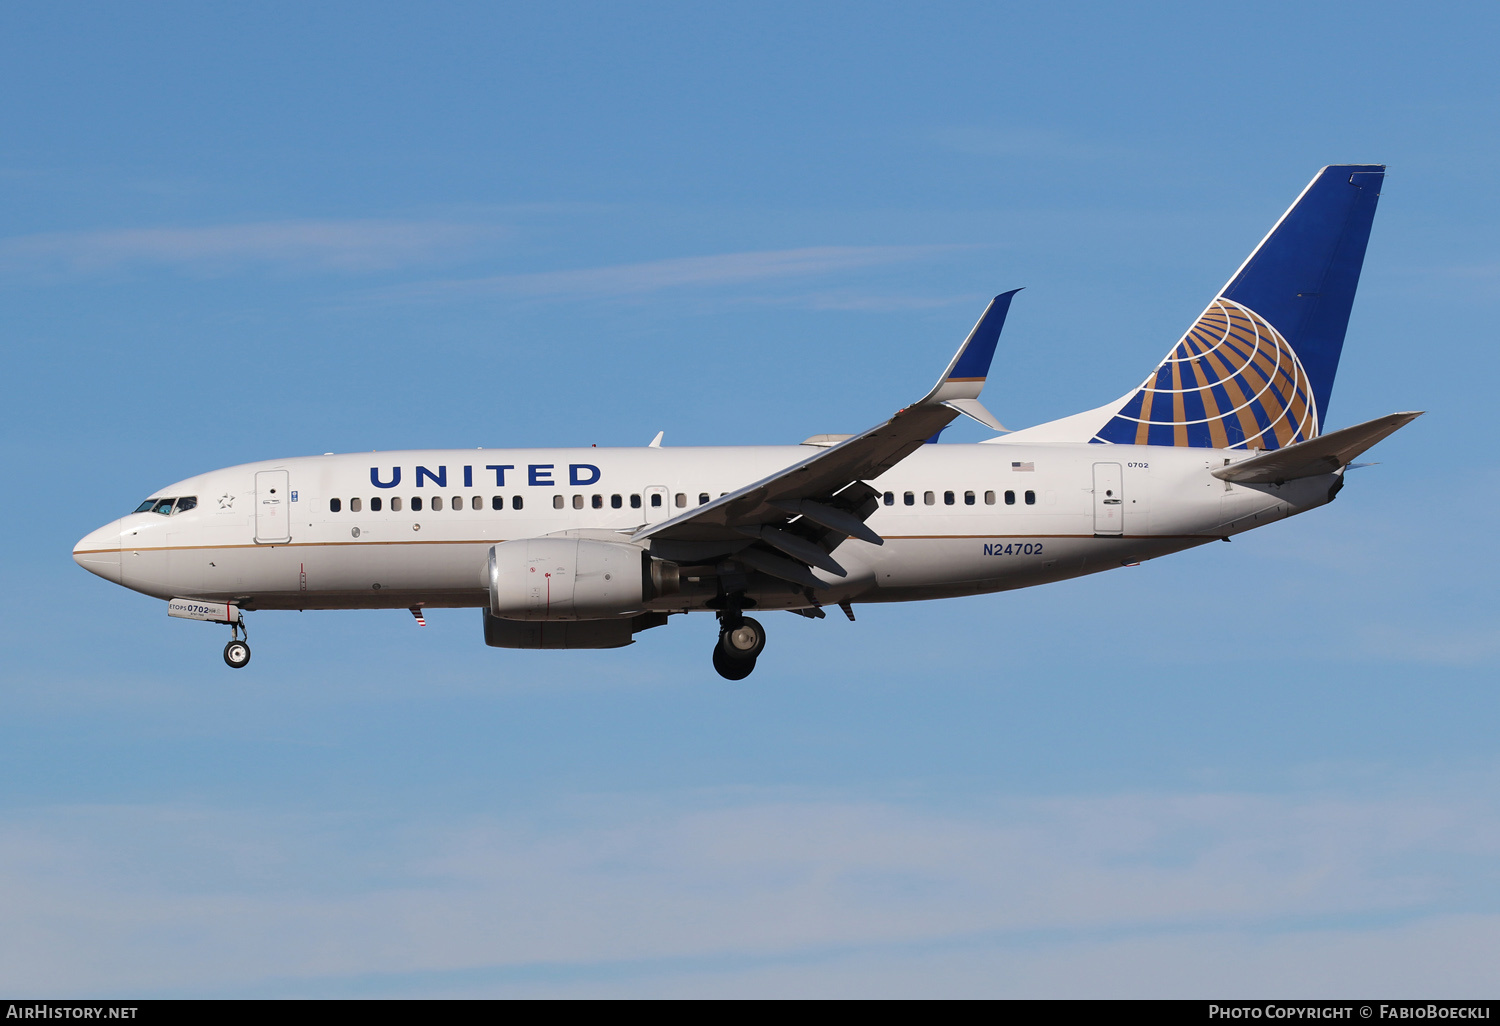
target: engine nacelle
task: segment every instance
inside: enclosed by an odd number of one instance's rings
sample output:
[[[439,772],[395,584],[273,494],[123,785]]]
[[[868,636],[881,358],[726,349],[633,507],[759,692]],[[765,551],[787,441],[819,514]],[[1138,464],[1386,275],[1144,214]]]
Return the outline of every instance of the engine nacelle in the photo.
[[[642,548],[626,544],[573,537],[542,537],[505,542],[491,547],[488,570],[490,614],[501,619],[524,621],[593,620],[627,617],[640,613],[647,599],[677,591],[676,565],[651,558]]]

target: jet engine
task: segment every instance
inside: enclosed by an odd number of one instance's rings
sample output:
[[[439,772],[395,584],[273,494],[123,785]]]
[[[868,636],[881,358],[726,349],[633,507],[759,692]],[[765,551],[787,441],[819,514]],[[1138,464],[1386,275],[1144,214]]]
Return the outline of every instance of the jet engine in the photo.
[[[677,564],[653,558],[640,547],[621,543],[574,537],[542,537],[499,543],[490,549],[488,569],[489,606],[492,617],[520,621],[598,620],[631,617],[642,612],[646,600],[678,592]]]

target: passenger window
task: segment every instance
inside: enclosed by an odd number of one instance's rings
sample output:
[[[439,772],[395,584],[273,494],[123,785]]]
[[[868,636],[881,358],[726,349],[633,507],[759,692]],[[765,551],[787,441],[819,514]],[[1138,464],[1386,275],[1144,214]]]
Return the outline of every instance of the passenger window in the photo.
[[[974,505],[976,501],[976,497],[974,491],[965,491],[964,496],[964,504],[970,506]]]
[[[895,496],[893,492],[886,491],[883,495],[883,501],[885,506],[893,506],[895,503]]]
[[[1036,493],[1031,490],[1027,490],[1024,494],[1024,500],[1026,505],[1034,505],[1036,502]]]
[[[553,497],[553,505],[555,509],[563,509],[565,505],[565,498],[560,494],[555,494]]]
[[[1016,501],[1016,496],[1014,490],[1007,490],[1004,494],[1004,501],[1006,505],[1014,505]]]
[[[382,497],[376,496],[377,497],[372,497],[370,507],[372,512],[378,512],[382,511],[383,501]]]
[[[915,503],[914,493],[910,491],[905,491],[903,497],[903,501],[906,506],[913,506]]]
[[[675,496],[675,504],[677,508],[685,508],[687,504],[687,497],[685,493],[677,493]]]
[[[602,509],[604,504],[603,495],[596,494],[591,497],[591,507],[595,509]]]
[[[417,497],[412,497],[410,505],[411,511],[416,512],[420,512],[423,508],[423,499],[418,495]]]
[[[622,508],[623,504],[622,496],[618,494],[612,494],[610,500],[610,504],[611,508],[618,509]]]
[[[342,507],[341,500],[337,498],[331,498],[329,504],[330,512],[336,513],[340,512]]]
[[[189,497],[177,498],[173,513],[181,513],[192,509],[196,507],[197,503],[196,497]]]
[[[478,511],[483,508],[482,496],[471,496],[470,503],[470,510]]]
[[[512,499],[512,508],[515,510],[521,510],[523,507],[523,497],[520,495],[515,495]]]
[[[633,509],[637,509],[641,508],[641,496],[638,494],[632,494],[630,497],[630,507]]]
[[[954,491],[944,491],[944,505],[954,505],[956,500]]]
[[[924,494],[924,504],[929,505],[934,505],[936,500],[934,491],[926,491]]]
[[[700,493],[698,499],[698,504],[701,505],[708,503],[710,501],[710,497],[709,493]]]
[[[585,505],[585,498],[582,494],[573,496],[572,504],[574,509],[583,509]]]
[[[662,495],[659,493],[653,493],[650,497],[650,505],[654,508],[659,508],[662,504]]]
[[[441,511],[443,508],[443,498],[440,496],[434,496],[431,500],[431,511]],[[416,507],[415,502],[419,500],[414,500],[414,510]]]
[[[996,496],[994,490],[987,490],[984,494],[984,502],[988,505],[993,505],[996,501]]]
[[[464,498],[461,496],[455,496],[452,498],[451,509],[455,511],[461,511],[464,507]]]
[[[390,507],[391,511],[396,512],[402,511],[402,499],[399,497],[392,497],[390,501]]]
[[[350,501],[350,512],[362,512],[362,500],[359,498],[352,498]]]
[[[491,500],[491,509],[497,511],[502,511],[504,508],[504,497],[501,495],[494,495]]]

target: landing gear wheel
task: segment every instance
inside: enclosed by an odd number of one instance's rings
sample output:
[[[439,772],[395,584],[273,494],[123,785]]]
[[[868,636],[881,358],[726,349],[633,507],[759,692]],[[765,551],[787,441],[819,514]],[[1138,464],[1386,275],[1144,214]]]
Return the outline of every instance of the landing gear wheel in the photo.
[[[722,644],[716,644],[712,658],[713,665],[718,674],[728,680],[735,681],[746,679],[753,671],[755,666],[755,659],[734,659],[725,655]]]
[[[758,621],[749,617],[741,617],[738,626],[722,631],[717,649],[729,660],[754,662],[765,647],[766,637],[764,629]]]
[[[224,661],[232,668],[242,668],[248,664],[251,654],[249,646],[246,642],[236,639],[226,644],[223,654]]]

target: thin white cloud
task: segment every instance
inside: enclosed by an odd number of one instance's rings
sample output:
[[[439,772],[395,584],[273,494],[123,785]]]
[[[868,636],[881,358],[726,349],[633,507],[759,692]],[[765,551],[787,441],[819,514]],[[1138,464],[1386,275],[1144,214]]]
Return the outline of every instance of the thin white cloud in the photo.
[[[325,219],[281,221],[178,228],[147,228],[38,234],[0,239],[0,269],[11,273],[33,271],[91,272],[152,265],[209,273],[250,265],[267,265],[344,272],[378,271],[425,263],[470,252],[478,244],[505,235],[505,229],[495,226],[429,221]]]
[[[495,816],[386,825],[340,819],[156,808],[75,809],[11,818],[0,835],[0,987],[60,992],[335,993],[350,980],[385,980],[392,991],[443,991],[443,974],[493,974],[490,988],[563,989],[558,978],[621,994],[650,981],[659,993],[688,993],[717,978],[718,994],[745,993],[780,972],[785,988],[824,993],[886,993],[898,978],[907,993],[937,993],[950,984],[975,994],[1066,994],[1068,962],[1095,967],[1091,994],[1138,993],[1127,984],[1145,949],[1185,958],[1154,969],[1156,994],[1200,994],[1193,953],[1205,938],[1226,951],[1257,949],[1256,973],[1236,975],[1232,962],[1212,978],[1219,992],[1279,991],[1274,974],[1311,942],[1334,978],[1344,979],[1371,949],[1397,950],[1378,930],[1428,922],[1433,942],[1459,944],[1500,935],[1500,915],[1475,901],[1492,892],[1500,832],[1494,782],[1466,780],[1435,793],[1379,798],[1301,799],[1212,793],[1002,801],[963,812],[941,812],[875,802],[799,799],[663,803],[623,797],[551,812],[546,820]],[[833,960],[843,968],[823,985],[805,968]],[[1406,992],[1450,991],[1408,971]],[[1460,909],[1478,916],[1465,924],[1448,921]],[[1034,973],[996,971],[1016,964],[1036,966]]]
[[[947,245],[829,246],[697,256],[579,269],[501,275],[457,281],[433,282],[402,291],[407,295],[493,294],[537,298],[637,295],[670,289],[723,287],[755,282],[810,279],[837,273],[922,260],[962,247]]]

